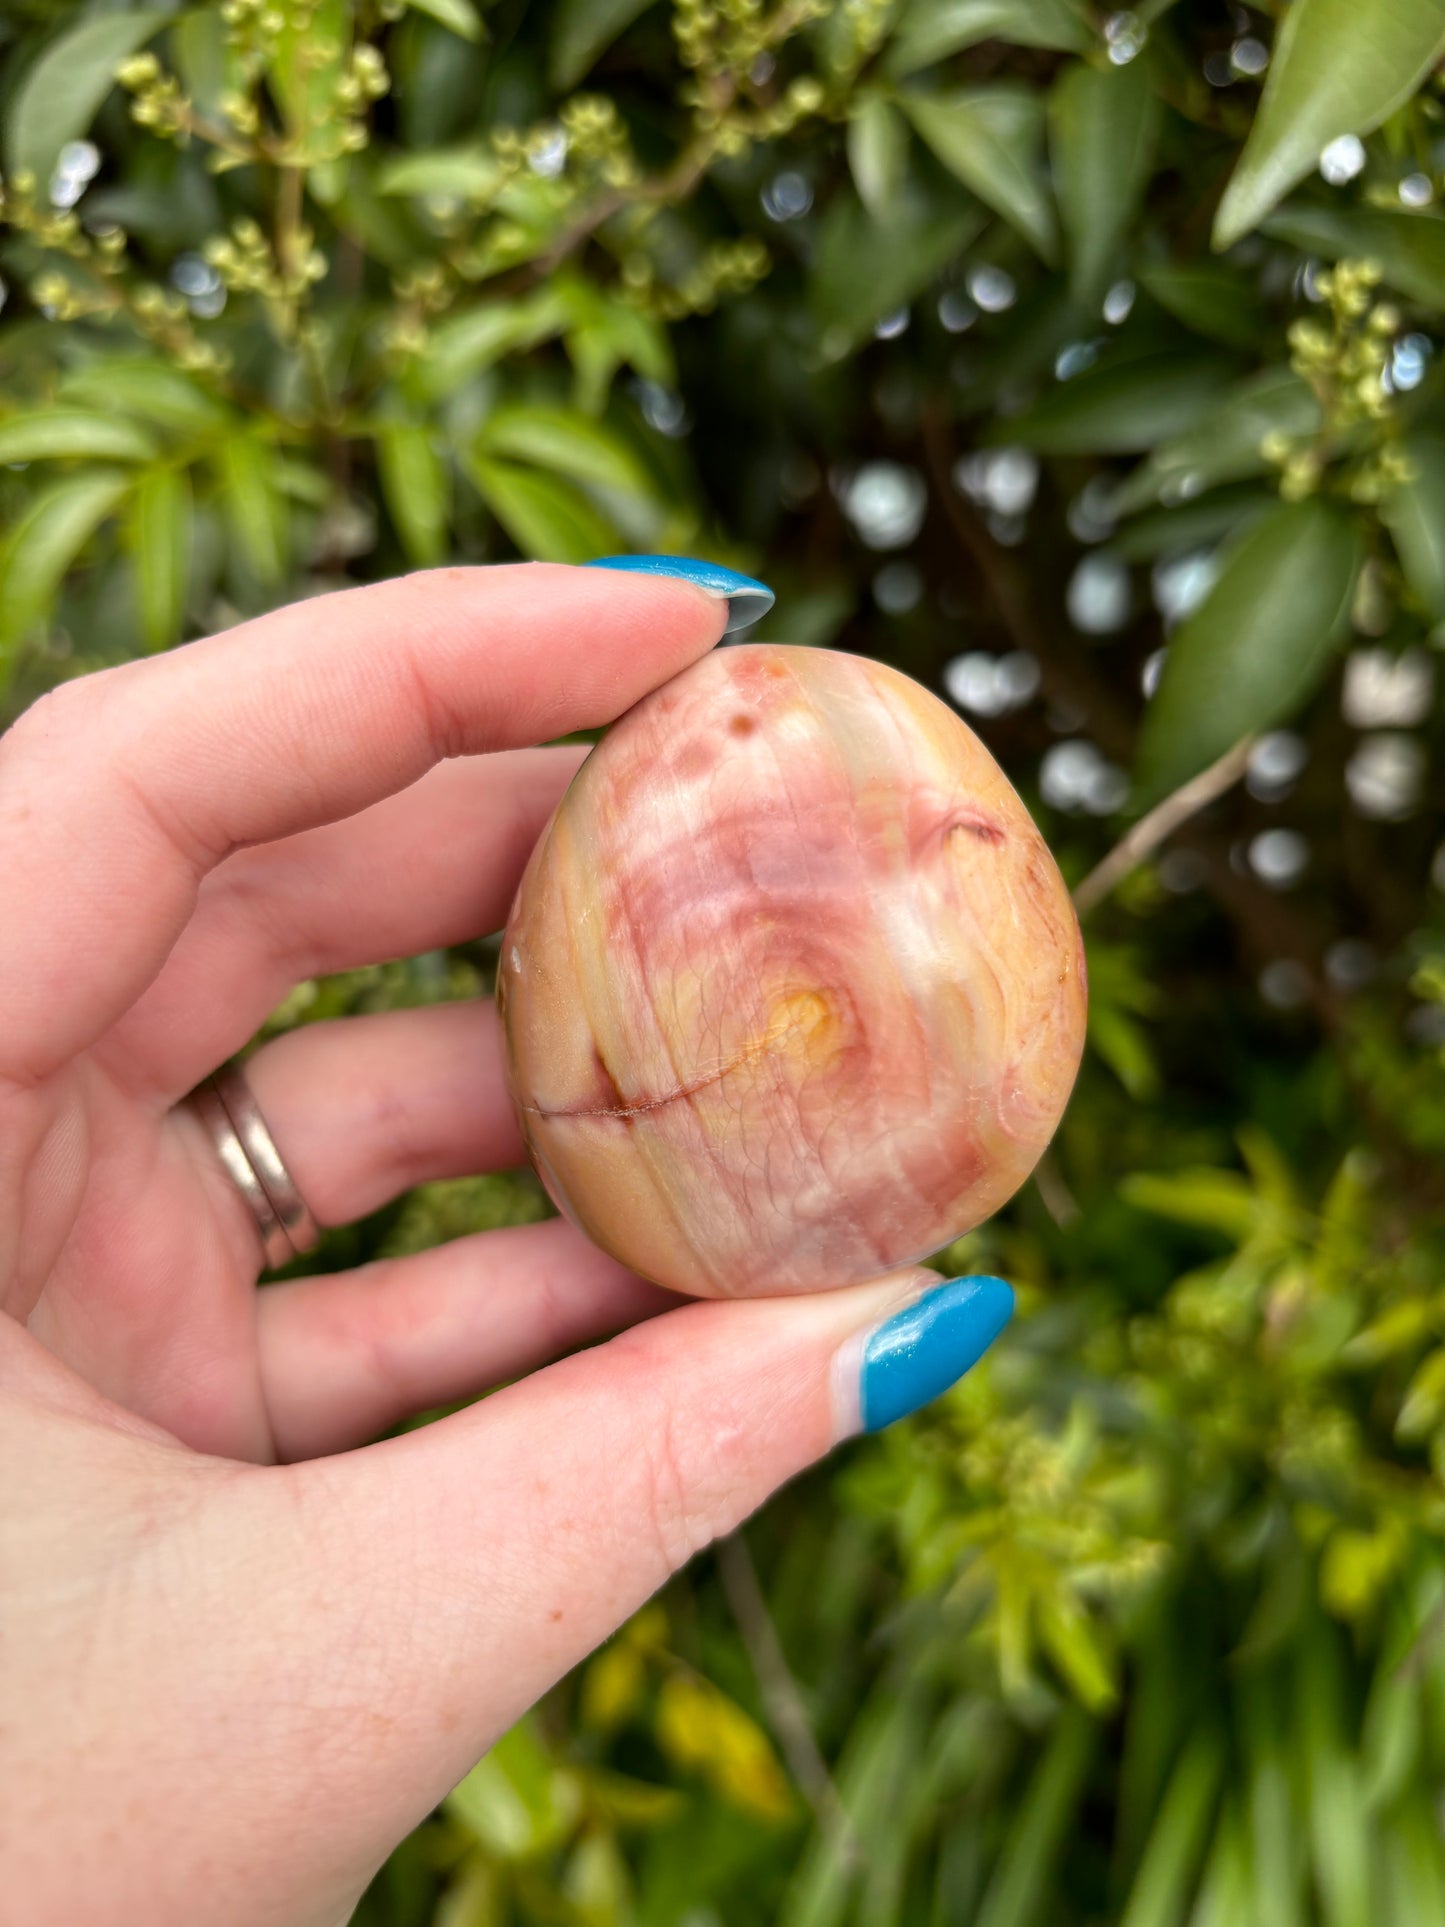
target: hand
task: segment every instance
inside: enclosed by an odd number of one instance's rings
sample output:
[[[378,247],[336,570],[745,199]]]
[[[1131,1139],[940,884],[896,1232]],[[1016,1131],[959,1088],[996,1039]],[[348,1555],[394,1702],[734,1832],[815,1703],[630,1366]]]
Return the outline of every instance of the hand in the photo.
[[[318,974],[445,945],[500,926],[527,852],[584,752],[523,746],[606,721],[715,643],[725,605],[687,579],[533,566],[438,572],[304,603],[163,657],[77,681],[41,700],[0,743],[0,1494],[0,1887],[17,1922],[341,1922],[382,1858],[514,1719],[690,1556],[848,1432],[919,1403],[971,1364],[1007,1316],[1006,1289],[908,1274],[813,1299],[684,1305],[625,1272],[560,1221],[488,1234],[360,1271],[257,1290],[256,1227],[182,1096],[248,1039],[292,984]],[[359,1217],[418,1181],[520,1163],[492,1005],[483,1003],[320,1023],[264,1046],[246,1073],[293,1177],[323,1224]],[[365,1444],[404,1415],[520,1379],[453,1418],[378,1445]],[[622,1336],[522,1377],[559,1354],[618,1329]]]

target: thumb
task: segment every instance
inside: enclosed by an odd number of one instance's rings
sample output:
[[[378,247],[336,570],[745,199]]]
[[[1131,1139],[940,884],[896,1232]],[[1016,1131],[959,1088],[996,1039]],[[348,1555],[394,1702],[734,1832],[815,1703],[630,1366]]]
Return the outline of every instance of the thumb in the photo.
[[[393,1838],[413,1825],[515,1719],[709,1541],[732,1530],[774,1490],[851,1433],[885,1424],[940,1393],[975,1362],[1009,1319],[1013,1294],[996,1278],[941,1281],[919,1268],[844,1291],[810,1297],[693,1303],[553,1366],[436,1425],[355,1454],[289,1469],[326,1526],[317,1536],[332,1598],[343,1602],[344,1631],[332,1622],[321,1664],[368,1682],[369,1708],[388,1737],[383,1756],[351,1752],[347,1766],[375,1783],[351,1790],[352,1812],[368,1811]]]

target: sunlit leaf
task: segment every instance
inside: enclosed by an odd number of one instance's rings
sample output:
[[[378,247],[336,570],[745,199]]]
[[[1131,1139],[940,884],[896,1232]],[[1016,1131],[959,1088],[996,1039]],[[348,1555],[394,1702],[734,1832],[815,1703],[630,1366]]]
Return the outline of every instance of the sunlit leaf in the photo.
[[[655,492],[652,477],[637,451],[620,435],[595,419],[563,407],[518,402],[496,409],[484,423],[476,447],[483,454],[524,461],[566,476],[575,481],[648,498]]]
[[[496,1857],[505,1861],[528,1859],[565,1838],[579,1815],[582,1796],[576,1776],[556,1765],[540,1742],[530,1720],[525,1719],[511,1729],[447,1796],[445,1811]]]
[[[1122,66],[1077,63],[1064,70],[1049,97],[1050,146],[1054,184],[1068,242],[1071,282],[1078,300],[1096,303],[1118,265],[1124,240],[1143,197],[1157,141],[1160,112],[1147,61],[1137,59]]]
[[[1256,226],[1286,193],[1317,166],[1322,152],[1336,137],[1370,132],[1409,98],[1445,48],[1445,0],[1302,0],[1291,0],[1278,30],[1266,84],[1251,132],[1216,213],[1214,246],[1224,249]]]
[[[37,491],[0,541],[0,682],[4,679],[13,660],[15,648],[47,612],[65,574],[97,527],[116,507],[134,482],[127,473],[99,469],[57,481]]]
[[[125,419],[75,410],[45,409],[0,420],[0,464],[63,458],[141,462],[153,459],[157,451],[153,439],[136,424]]]
[[[1057,249],[1057,227],[1043,162],[1044,109],[1041,97],[1030,89],[1000,83],[989,87],[956,91],[945,95],[900,94],[899,102],[928,148],[973,193],[1017,230],[1047,262],[1054,259]]]
[[[1208,765],[1246,734],[1273,726],[1290,716],[1320,680],[1347,619],[1361,557],[1361,538],[1357,520],[1332,504],[1316,499],[1284,505],[1248,530],[1233,547],[1211,592],[1173,635],[1158,689],[1146,712],[1138,756],[1138,781],[1145,798],[1161,795]]]
[[[303,15],[299,10],[277,9],[282,23],[271,41],[267,71],[272,91],[280,104],[290,138],[305,152],[310,138],[325,126],[335,111],[334,87],[352,43],[353,0],[315,0]]]
[[[581,563],[608,553],[616,542],[616,531],[579,490],[568,481],[536,469],[475,454],[467,462],[467,472],[498,522],[524,554],[539,560]]]
[[[377,191],[384,195],[465,200],[471,199],[486,200],[495,193],[501,178],[499,167],[491,151],[479,145],[464,145],[397,155],[381,163],[374,178]]]
[[[427,15],[465,40],[476,42],[484,36],[482,21],[473,0],[406,0],[411,10]]]
[[[848,121],[847,144],[850,171],[860,198],[871,217],[880,222],[888,219],[897,201],[906,174],[908,155],[908,126],[893,103],[880,93],[862,95]]]
[[[378,428],[375,439],[381,485],[387,510],[410,560],[420,567],[433,567],[445,559],[448,548],[450,498],[448,473],[432,431],[418,424],[394,423]]]
[[[131,506],[128,534],[136,571],[137,597],[143,637],[149,650],[163,649],[180,639],[189,578],[192,531],[191,480],[184,469],[167,466],[151,470],[140,477]]]
[[[564,91],[575,87],[598,58],[654,0],[560,0],[549,26],[548,40],[550,76],[553,87]]]
[[[520,351],[557,334],[566,323],[566,310],[548,289],[521,301],[492,300],[444,318],[433,327],[419,374],[422,393],[433,399],[448,396],[509,353]]]
[[[911,0],[887,53],[886,66],[891,73],[903,76],[991,38],[1022,46],[1086,54],[1097,41],[1080,10],[1068,0]]]
[[[84,135],[102,101],[112,88],[117,66],[144,45],[169,17],[160,9],[121,13],[112,13],[80,22],[51,44],[26,75],[8,109],[5,148],[7,173],[30,170],[42,194],[64,144]]]

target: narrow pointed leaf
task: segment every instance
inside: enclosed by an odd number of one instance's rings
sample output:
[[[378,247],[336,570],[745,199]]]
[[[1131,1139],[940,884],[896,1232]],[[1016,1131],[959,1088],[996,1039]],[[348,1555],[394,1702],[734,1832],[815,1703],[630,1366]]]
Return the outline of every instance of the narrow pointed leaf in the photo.
[[[1078,300],[1095,304],[1118,266],[1125,237],[1142,200],[1157,141],[1160,113],[1147,62],[1138,58],[1120,67],[1078,63],[1068,67],[1052,89],[1049,102],[1050,145],[1054,182],[1067,238],[1072,287]]]
[[[1387,286],[1432,308],[1445,307],[1445,216],[1431,212],[1330,204],[1296,199],[1263,222],[1263,232],[1330,260],[1370,258],[1379,264]]]
[[[1393,492],[1381,506],[1381,516],[1388,527],[1407,582],[1430,619],[1445,622],[1445,438],[1422,434],[1408,437],[1403,448],[1414,472],[1412,480]]]
[[[1075,1708],[1060,1716],[1015,1816],[974,1927],[1027,1927],[1040,1918],[1040,1904],[1047,1893],[1054,1858],[1072,1821],[1081,1796],[1097,1733],[1092,1721]]]
[[[555,474],[477,454],[467,463],[467,472],[490,510],[522,553],[536,559],[580,564],[608,551],[616,542],[616,532],[578,489]]]
[[[180,639],[189,579],[192,532],[191,487],[186,471],[167,466],[142,475],[131,506],[129,538],[135,564],[138,605],[144,642],[150,650],[164,649]]]
[[[615,490],[624,494],[649,497],[654,493],[652,478],[638,453],[620,436],[601,423],[574,410],[540,404],[516,403],[497,409],[485,422],[476,446],[484,454],[520,460],[564,475],[577,482]]]
[[[113,470],[96,470],[57,481],[36,493],[0,541],[0,682],[12,662],[16,646],[46,614],[69,567],[101,522],[114,510],[132,484],[131,475]]]
[[[1079,9],[1066,0],[912,0],[889,49],[885,64],[890,73],[901,77],[989,39],[1062,52],[1087,53],[1098,42]]]
[[[1265,326],[1264,308],[1251,282],[1224,262],[1205,262],[1193,265],[1143,268],[1138,271],[1138,280],[1159,305],[1194,332],[1232,348],[1248,351],[1256,350]]]
[[[168,18],[164,11],[146,10],[104,16],[84,21],[52,43],[24,79],[7,113],[6,172],[32,171],[42,196],[62,147],[85,134],[99,106],[113,85],[118,64],[142,47]]]
[[[421,568],[441,564],[447,554],[450,500],[447,470],[429,429],[415,424],[397,423],[380,428],[375,438],[381,486],[387,509],[409,559]]]
[[[548,30],[550,78],[554,87],[563,91],[577,86],[599,56],[652,4],[654,0],[560,0]]]
[[[204,438],[222,431],[234,420],[231,410],[179,369],[158,359],[137,358],[121,360],[105,360],[76,369],[64,377],[59,388],[63,400],[92,408],[133,415],[155,427],[189,437]]]
[[[1321,678],[1347,617],[1361,556],[1361,536],[1354,516],[1317,499],[1283,505],[1240,537],[1205,602],[1182,623],[1172,639],[1159,687],[1147,710],[1139,748],[1138,777],[1142,803],[1168,792],[1215,760],[1246,734],[1272,726],[1290,716]]]
[[[1213,244],[1222,251],[1254,228],[1289,191],[1317,167],[1322,150],[1341,135],[1369,133],[1411,97],[1445,48],[1445,0],[1291,0],[1282,20],[1259,110],[1215,218]]]
[[[476,42],[483,38],[483,24],[473,0],[407,0],[412,11],[423,13],[465,40]]]
[[[236,436],[226,443],[217,460],[222,504],[235,546],[260,582],[270,585],[280,580],[285,568],[281,515],[270,450],[252,437]]]
[[[860,199],[874,220],[883,221],[889,219],[902,188],[907,168],[909,133],[907,123],[890,101],[878,94],[868,94],[857,102],[847,127],[847,148],[850,170]]]
[[[1199,425],[1163,442],[1122,484],[1113,501],[1114,513],[1126,515],[1150,504],[1189,501],[1225,482],[1243,481],[1266,473],[1270,466],[1261,449],[1266,437],[1274,431],[1304,438],[1319,431],[1320,403],[1307,383],[1289,368],[1274,368],[1250,377],[1223,395]]]
[[[887,221],[874,221],[855,197],[839,193],[825,215],[814,262],[809,298],[819,359],[827,363],[842,358],[882,317],[910,301],[977,236],[986,221],[981,209],[971,203],[940,214],[905,196]]]
[[[1237,364],[1218,354],[1169,350],[1105,363],[1049,388],[1028,410],[1000,422],[990,439],[1025,445],[1049,454],[1127,454],[1148,451],[1162,439],[1181,434],[1202,419],[1216,397],[1225,389]]]
[[[0,464],[67,458],[92,460],[142,462],[154,459],[157,452],[153,439],[138,425],[122,418],[68,409],[48,409],[13,416],[0,422]]]
[[[1053,261],[1057,252],[1057,228],[1046,176],[1042,164],[1044,112],[1040,97],[1029,89],[1003,84],[936,96],[903,94],[899,101],[922,139],[951,173],[1022,235],[1045,261]]]
[[[1218,1735],[1207,1729],[1193,1737],[1171,1775],[1119,1927],[1182,1927],[1188,1897],[1192,1891],[1223,1774],[1224,1754]]]

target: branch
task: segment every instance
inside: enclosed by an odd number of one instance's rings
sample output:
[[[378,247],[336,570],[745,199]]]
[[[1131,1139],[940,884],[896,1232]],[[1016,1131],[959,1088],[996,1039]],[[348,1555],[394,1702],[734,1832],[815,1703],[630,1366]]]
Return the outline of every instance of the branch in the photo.
[[[1073,891],[1073,901],[1080,919],[1086,916],[1114,890],[1116,886],[1189,819],[1232,787],[1244,775],[1255,738],[1246,736],[1208,768],[1178,788],[1142,817]]]
[[[746,1647],[767,1710],[791,1772],[824,1834],[837,1843],[845,1866],[856,1865],[861,1846],[816,1741],[806,1709],[767,1608],[754,1563],[740,1531],[718,1542],[715,1550],[723,1588]]]

